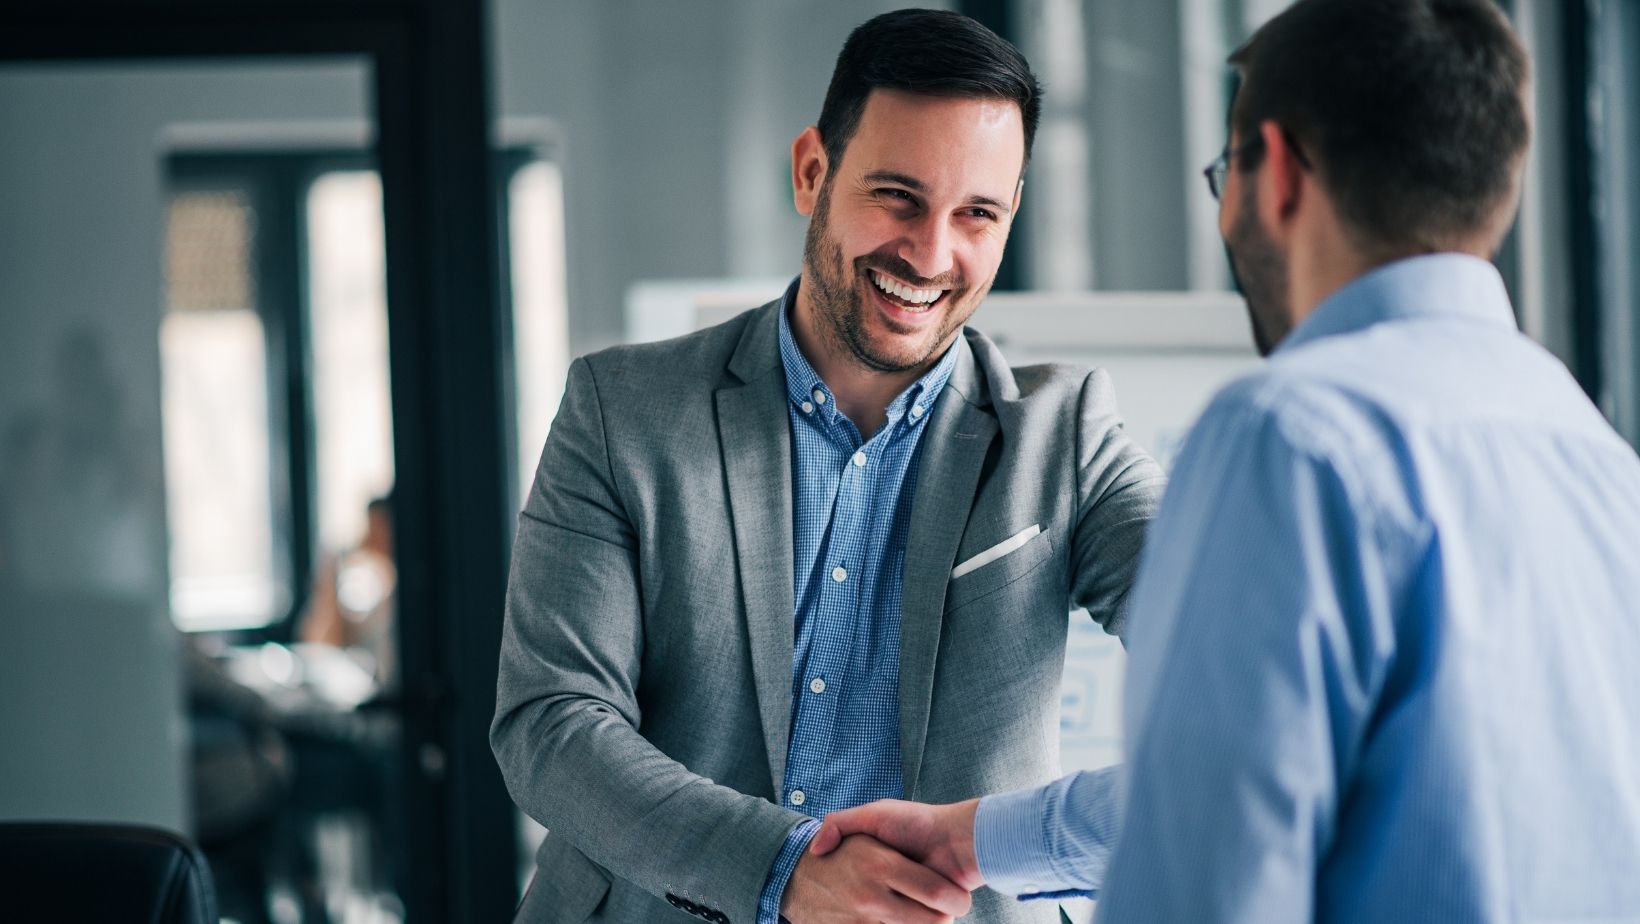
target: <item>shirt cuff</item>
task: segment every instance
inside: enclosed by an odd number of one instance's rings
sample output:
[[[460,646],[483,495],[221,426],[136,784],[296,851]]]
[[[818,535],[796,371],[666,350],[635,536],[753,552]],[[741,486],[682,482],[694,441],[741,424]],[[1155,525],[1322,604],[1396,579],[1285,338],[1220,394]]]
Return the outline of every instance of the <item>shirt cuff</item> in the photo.
[[[757,924],[779,924],[781,903],[785,889],[803,854],[821,827],[821,821],[806,818],[791,830],[771,869],[760,897]]]
[[[1122,787],[1121,766],[1073,774],[1046,786],[982,798],[975,819],[975,853],[982,877],[994,890],[1024,898],[1095,897],[1100,889],[1121,829],[1120,795]]]
[[[1001,893],[1020,896],[1052,890],[1052,883],[1045,883],[1053,868],[1050,846],[1044,832],[1044,820],[1048,814],[1050,796],[1049,787],[1044,787],[982,797],[976,812],[974,838],[976,857],[981,875],[988,886]]]

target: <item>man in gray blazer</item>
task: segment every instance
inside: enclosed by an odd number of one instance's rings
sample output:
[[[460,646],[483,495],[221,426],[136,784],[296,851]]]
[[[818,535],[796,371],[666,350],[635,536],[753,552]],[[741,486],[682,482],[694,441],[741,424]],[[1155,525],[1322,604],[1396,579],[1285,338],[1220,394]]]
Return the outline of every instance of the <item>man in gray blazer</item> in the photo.
[[[549,829],[520,922],[715,920],[719,922],[944,921],[968,912],[981,922],[1057,921],[1057,912],[984,891],[973,896],[873,839],[856,836],[823,858],[804,850],[826,812],[889,796],[941,803],[1045,782],[1058,776],[1058,701],[1069,611],[1078,605],[1117,634],[1145,528],[1162,490],[1160,469],[1125,436],[1106,374],[1055,366],[1011,369],[986,337],[963,327],[993,281],[1018,201],[1041,91],[1019,52],[975,22],[952,13],[911,10],[879,16],[854,31],[840,55],[819,121],[793,143],[794,201],[811,221],[801,274],[782,299],[684,339],[608,350],[576,361],[520,524],[515,547],[492,743],[514,799]]]

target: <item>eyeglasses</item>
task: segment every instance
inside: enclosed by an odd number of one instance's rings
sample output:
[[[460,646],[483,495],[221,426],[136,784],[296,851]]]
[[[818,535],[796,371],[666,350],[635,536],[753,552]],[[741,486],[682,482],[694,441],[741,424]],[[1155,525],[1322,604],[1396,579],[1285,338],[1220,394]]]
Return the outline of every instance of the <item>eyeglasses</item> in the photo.
[[[1233,160],[1264,145],[1263,135],[1259,135],[1233,149],[1227,144],[1219,156],[1202,171],[1214,199],[1219,200],[1226,184],[1231,164]],[[1303,152],[1288,134],[1283,131],[1283,136],[1299,165],[1307,170],[1312,168]]]
[[[1228,143],[1219,156],[1202,171],[1214,200],[1220,200],[1227,180],[1232,160],[1258,148],[1264,144],[1263,136],[1257,136],[1232,150]]]

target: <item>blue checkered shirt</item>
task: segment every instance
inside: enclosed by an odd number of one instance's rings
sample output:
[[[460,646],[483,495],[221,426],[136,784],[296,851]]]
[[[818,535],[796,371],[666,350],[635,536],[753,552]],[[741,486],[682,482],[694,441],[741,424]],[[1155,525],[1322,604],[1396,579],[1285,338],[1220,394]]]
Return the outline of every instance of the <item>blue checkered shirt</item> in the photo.
[[[837,407],[831,392],[796,345],[788,319],[798,286],[795,281],[786,293],[779,323],[779,345],[787,384],[793,449],[795,633],[792,725],[781,797],[784,805],[818,820],[828,813],[903,794],[899,740],[898,692],[904,556],[917,475],[918,448],[924,425],[956,362],[954,349],[888,406],[885,424],[869,441]],[[758,924],[776,924],[785,886],[820,823],[809,819],[792,830],[770,873],[760,899]]]

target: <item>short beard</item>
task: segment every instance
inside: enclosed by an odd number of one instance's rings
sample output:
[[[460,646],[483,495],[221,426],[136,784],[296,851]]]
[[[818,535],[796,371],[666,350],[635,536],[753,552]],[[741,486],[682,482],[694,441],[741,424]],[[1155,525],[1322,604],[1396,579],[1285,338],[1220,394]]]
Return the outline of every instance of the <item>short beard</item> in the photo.
[[[885,356],[873,347],[864,321],[865,309],[855,281],[857,276],[845,260],[841,245],[828,234],[832,176],[823,181],[805,238],[804,263],[811,287],[808,296],[823,335],[837,355],[847,355],[869,370],[886,373],[904,373],[922,368],[956,328],[966,321],[967,315],[959,315],[952,309],[961,287],[955,288],[945,297],[950,302],[943,307],[950,329],[941,329],[925,355],[907,359]],[[919,281],[918,275],[896,258],[878,255],[857,260],[854,270],[876,262],[908,281]],[[988,285],[975,294],[976,303],[990,289]]]
[[[1245,184],[1240,210],[1224,243],[1233,281],[1245,300],[1255,343],[1261,357],[1267,357],[1291,331],[1291,315],[1287,306],[1288,269],[1285,257],[1258,223],[1255,184]]]

